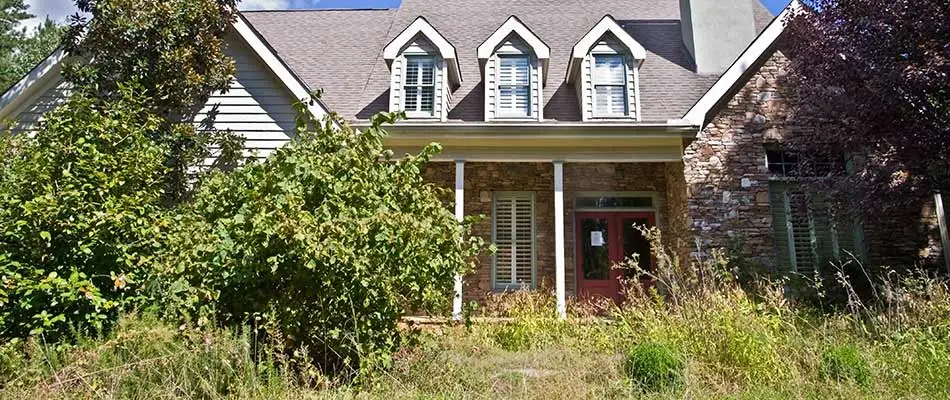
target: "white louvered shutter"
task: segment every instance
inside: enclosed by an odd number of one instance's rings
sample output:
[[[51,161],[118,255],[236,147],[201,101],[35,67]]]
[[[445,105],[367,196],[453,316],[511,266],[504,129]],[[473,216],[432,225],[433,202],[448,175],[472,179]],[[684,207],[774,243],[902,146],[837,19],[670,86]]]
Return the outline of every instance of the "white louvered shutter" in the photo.
[[[628,116],[628,104],[626,73],[623,57],[622,55],[594,55],[594,62],[593,79],[595,103],[595,114],[602,116]]]
[[[527,57],[501,56],[499,60],[498,75],[498,114],[503,117],[525,117],[530,116],[530,64]]]
[[[524,287],[534,287],[535,278],[534,229],[534,199],[531,193],[521,193],[517,194],[499,194],[495,196],[494,221],[494,241],[497,248],[494,265],[494,285],[496,289],[518,289]]]
[[[423,57],[411,56],[406,58],[405,97],[405,102],[404,107],[407,112],[427,114],[432,114],[434,110],[435,78],[435,60],[430,57]]]

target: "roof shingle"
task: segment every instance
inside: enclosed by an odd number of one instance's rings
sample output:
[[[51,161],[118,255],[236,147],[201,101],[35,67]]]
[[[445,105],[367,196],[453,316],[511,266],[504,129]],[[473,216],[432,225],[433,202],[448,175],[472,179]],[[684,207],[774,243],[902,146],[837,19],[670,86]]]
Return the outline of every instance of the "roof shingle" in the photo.
[[[515,15],[551,47],[550,76],[546,88],[544,113],[546,120],[577,121],[581,120],[574,87],[565,83],[566,67],[574,44],[606,14],[612,15],[647,51],[647,58],[640,71],[640,84],[643,122],[659,122],[682,117],[715,81],[718,76],[697,74],[692,60],[683,44],[678,0],[403,0],[400,8],[379,10],[329,10],[246,12],[244,16],[292,69],[313,89],[325,89],[323,101],[332,109],[348,120],[366,120],[379,111],[387,111],[390,72],[382,56],[382,50],[390,40],[419,16],[423,16],[456,47],[464,81],[453,94],[454,104],[448,116],[451,121],[483,121],[484,92],[477,55],[477,47],[511,15]],[[756,0],[748,0],[756,3],[754,10],[757,32],[765,27],[772,17]]]

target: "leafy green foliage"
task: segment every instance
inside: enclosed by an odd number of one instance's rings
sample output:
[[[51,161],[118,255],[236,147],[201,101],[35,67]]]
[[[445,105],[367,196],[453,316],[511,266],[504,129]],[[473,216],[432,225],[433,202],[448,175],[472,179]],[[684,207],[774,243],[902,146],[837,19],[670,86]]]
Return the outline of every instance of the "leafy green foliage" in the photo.
[[[835,346],[827,349],[822,353],[821,364],[819,371],[820,375],[824,378],[839,381],[852,381],[861,385],[866,385],[870,382],[871,376],[871,371],[867,361],[862,356],[857,348],[853,346]]]
[[[22,32],[18,35],[13,47],[6,50],[0,49],[0,87],[0,91],[4,91],[24,76],[52,53],[61,43],[65,29],[51,20],[47,19],[32,32],[28,34]]]
[[[219,163],[232,165],[241,153],[233,151],[241,140],[235,135],[209,128],[206,120],[196,129],[193,122],[212,92],[227,90],[235,71],[234,61],[225,53],[225,37],[236,17],[236,0],[78,0],[78,10],[92,15],[90,19],[74,18],[67,33],[66,50],[84,60],[65,67],[64,76],[68,81],[93,91],[101,101],[111,101],[118,94],[117,87],[126,82],[138,82],[151,98],[148,108],[165,120],[161,130],[155,132],[154,139],[171,149],[167,163],[170,167],[165,183],[172,201],[180,201],[188,192],[189,173],[202,166],[213,148],[233,150],[218,155]]]
[[[179,230],[173,233],[163,261],[168,265],[162,273],[172,307],[199,324],[212,316],[229,325],[252,323],[272,339],[284,342],[287,350],[305,355],[327,370],[348,373],[388,364],[398,341],[397,320],[409,311],[443,310],[451,296],[454,276],[471,268],[482,242],[468,236],[470,221],[460,224],[444,205],[447,191],[424,182],[422,172],[431,156],[440,150],[437,145],[429,145],[421,154],[397,159],[381,145],[385,134],[379,124],[396,116],[384,115],[377,118],[373,127],[358,132],[347,126],[338,129],[328,120],[313,132],[298,132],[297,139],[264,161],[230,173],[216,173],[206,180],[174,224]]]
[[[668,345],[652,342],[639,344],[633,347],[627,355],[625,369],[628,376],[637,386],[646,391],[660,391],[680,387],[683,383],[683,372],[685,368],[685,363],[681,355],[673,348]]]
[[[162,192],[160,184],[167,150],[149,139],[162,122],[149,111],[138,86],[120,86],[118,98],[108,103],[100,103],[87,92],[77,91],[63,107],[49,113],[41,131],[33,137],[7,135],[0,140],[0,231],[0,338],[5,339],[41,334],[49,341],[55,341],[74,330],[84,334],[93,334],[111,325],[118,310],[136,297],[133,288],[142,283],[152,249],[159,244],[162,226],[158,217]]]
[[[17,49],[25,36],[24,31],[17,26],[19,22],[30,18],[33,16],[27,12],[28,7],[23,0],[0,0],[0,91],[4,91],[14,82],[20,78],[19,67],[13,58]]]

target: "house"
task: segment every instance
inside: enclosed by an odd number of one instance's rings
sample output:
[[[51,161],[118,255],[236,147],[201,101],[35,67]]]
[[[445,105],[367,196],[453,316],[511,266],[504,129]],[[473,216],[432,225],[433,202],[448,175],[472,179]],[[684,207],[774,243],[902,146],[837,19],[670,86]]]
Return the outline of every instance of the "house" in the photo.
[[[800,207],[788,174],[795,166],[795,155],[781,150],[781,136],[798,128],[782,87],[784,56],[777,48],[788,10],[775,18],[756,0],[479,0],[405,0],[395,9],[244,12],[228,36],[228,52],[236,61],[238,71],[229,91],[212,95],[199,119],[216,109],[215,127],[244,135],[248,150],[264,156],[293,138],[294,112],[290,104],[318,88],[326,90],[323,99],[309,109],[318,118],[333,110],[357,127],[365,127],[377,112],[404,110],[409,118],[391,127],[387,145],[397,152],[416,152],[429,142],[440,142],[445,150],[426,171],[429,181],[455,190],[455,215],[486,215],[476,232],[497,245],[497,254],[484,257],[477,272],[457,281],[455,312],[460,313],[462,300],[479,300],[488,292],[549,287],[556,292],[559,313],[565,313],[566,296],[616,296],[621,289],[611,264],[633,254],[650,254],[650,246],[633,225],[658,226],[672,246],[684,254],[739,243],[741,255],[775,270],[807,273],[846,251],[871,257],[864,223],[838,220],[820,207]],[[18,131],[33,130],[45,111],[56,105],[68,90],[57,72],[64,54],[56,53],[0,98],[0,118],[10,118]],[[929,231],[909,232],[909,247],[934,249]],[[641,257],[641,267],[650,268],[652,257]]]

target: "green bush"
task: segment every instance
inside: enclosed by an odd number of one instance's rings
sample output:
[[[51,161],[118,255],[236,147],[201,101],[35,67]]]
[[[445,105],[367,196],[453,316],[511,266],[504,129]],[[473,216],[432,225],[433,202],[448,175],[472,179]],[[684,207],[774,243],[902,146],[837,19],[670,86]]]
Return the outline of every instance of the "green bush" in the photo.
[[[678,388],[683,384],[683,375],[685,367],[685,361],[676,349],[668,345],[652,342],[637,344],[626,356],[625,371],[634,384],[643,390],[653,392]]]
[[[869,364],[862,356],[856,346],[846,345],[831,347],[823,351],[819,373],[822,378],[838,381],[852,381],[861,385],[866,385],[870,382],[871,376],[871,372]]]
[[[374,117],[374,126],[357,132],[347,126],[335,130],[328,121],[311,133],[300,129],[296,141],[284,147],[262,163],[249,165],[232,173],[211,175],[175,222],[179,229],[171,236],[164,260],[162,292],[168,291],[169,308],[200,324],[212,317],[228,325],[252,323],[272,340],[284,342],[288,351],[304,354],[328,371],[351,373],[390,363],[392,353],[399,342],[397,323],[407,312],[444,311],[453,294],[454,275],[471,269],[483,242],[468,236],[471,221],[460,224],[443,202],[449,192],[423,181],[424,167],[439,146],[431,144],[419,155],[397,159],[381,145],[385,132],[378,126],[396,115]]]
[[[0,137],[0,307],[0,341],[42,334],[49,343],[66,335],[98,333],[112,323],[117,312],[137,296],[135,289],[143,282],[150,254],[160,240],[161,184],[167,151],[149,138],[162,122],[148,110],[147,101],[137,85],[123,85],[115,101],[103,103],[78,88],[63,106],[47,114],[41,129],[32,138],[25,135]]]

